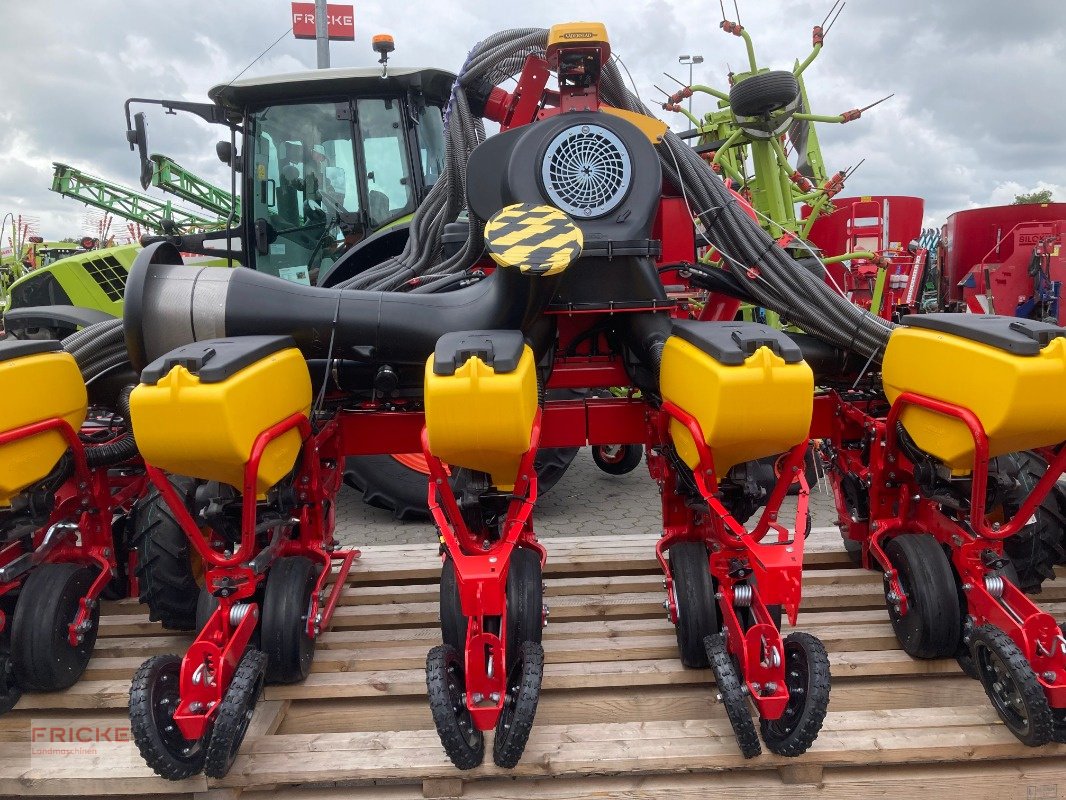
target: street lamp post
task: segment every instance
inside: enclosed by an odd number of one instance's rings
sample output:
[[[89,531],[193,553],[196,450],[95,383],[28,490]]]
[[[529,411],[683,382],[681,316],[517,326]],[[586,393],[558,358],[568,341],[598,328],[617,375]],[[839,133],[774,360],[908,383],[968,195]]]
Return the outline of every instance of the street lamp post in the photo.
[[[688,84],[690,88],[693,80],[693,65],[703,63],[704,59],[702,55],[686,55],[688,54],[679,56],[679,62],[680,64],[689,66],[689,80]],[[689,101],[689,113],[692,114],[692,98],[690,94]]]

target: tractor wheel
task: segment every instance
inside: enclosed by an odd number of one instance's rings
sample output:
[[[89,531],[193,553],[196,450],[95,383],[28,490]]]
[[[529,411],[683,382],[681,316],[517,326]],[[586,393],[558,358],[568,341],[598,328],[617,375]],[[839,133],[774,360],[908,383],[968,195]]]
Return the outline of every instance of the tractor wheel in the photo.
[[[140,602],[147,604],[150,621],[160,621],[164,628],[179,630],[193,630],[196,624],[197,599],[200,590],[196,575],[200,562],[186,535],[162,496],[153,485],[137,505],[129,531],[128,547],[137,551],[136,573],[140,589]],[[195,480],[173,475],[170,480],[180,498],[190,498],[195,488]]]
[[[766,115],[785,107],[796,100],[799,95],[798,81],[792,73],[787,71],[770,71],[753,75],[735,84],[729,92],[730,105],[734,115],[738,117],[758,117]]]
[[[481,764],[484,758],[484,734],[474,726],[465,702],[465,685],[462,653],[445,643],[432,648],[427,656],[426,669],[427,690],[432,716],[442,744],[451,761],[459,770],[469,770]]]
[[[224,695],[214,722],[207,750],[204,771],[207,776],[213,778],[222,778],[229,772],[246,734],[264,685],[267,666],[267,656],[260,651],[251,649],[244,654]]]
[[[928,534],[903,534],[891,540],[885,549],[892,565],[898,571],[900,583],[906,596],[907,606],[906,614],[900,614],[898,601],[891,597],[888,581],[883,581],[887,607],[895,633],[904,650],[912,657],[926,659],[952,657],[957,651],[961,637],[962,620],[957,586],[951,564],[935,538]]]
[[[705,638],[706,660],[709,664],[715,677],[719,701],[725,706],[727,716],[736,736],[742,754],[747,760],[761,754],[761,747],[754,723],[748,698],[743,680],[732,657],[728,652],[725,637],[721,634],[716,633]]]
[[[783,639],[786,683],[789,694],[788,706],[778,720],[761,719],[760,724],[763,740],[771,751],[781,756],[794,757],[804,754],[818,736],[829,704],[831,683],[829,660],[825,647],[815,636],[802,632],[793,632]]]
[[[999,716],[1009,730],[1023,743],[1032,747],[1042,746],[1052,739],[1054,728],[1052,713],[1042,687],[1026,657],[1008,635],[994,625],[983,625],[974,631],[971,643],[971,650],[980,681]]]
[[[637,468],[643,459],[644,453],[643,447],[639,445],[601,445],[592,447],[592,454],[594,462],[601,471],[611,475],[622,475],[627,474]]]
[[[69,688],[81,677],[92,654],[99,628],[99,604],[95,604],[88,619],[89,624],[77,645],[71,646],[68,631],[80,608],[80,604],[96,577],[96,569],[70,563],[44,563],[34,569],[23,584],[12,620],[11,637],[11,653],[15,678],[24,690],[55,691]]]
[[[204,739],[193,741],[185,739],[172,718],[180,702],[180,673],[182,658],[173,654],[154,656],[143,663],[135,674],[131,685],[129,706],[132,736],[145,762],[155,773],[168,780],[176,781],[198,774],[203,768],[206,755],[205,740],[211,735],[209,730]]]
[[[524,641],[521,645],[508,675],[507,692],[503,708],[496,724],[493,751],[493,761],[497,766],[510,769],[517,766],[525,749],[531,731],[539,700],[544,668],[544,652],[541,645],[532,641]]]
[[[420,521],[428,519],[428,469],[421,454],[408,454],[400,456],[382,455],[351,457],[345,461],[344,483],[363,493],[364,501],[371,506],[392,512],[394,518],[403,521]],[[535,464],[538,477],[538,494],[543,495],[557,483],[576,456],[579,448],[551,448],[538,452]]]
[[[1019,588],[1028,593],[1039,593],[1044,580],[1055,578],[1054,565],[1063,558],[1066,529],[1066,492],[1056,484],[1036,511],[1034,521],[1024,526],[1020,532],[1004,541],[1004,549],[1017,571]],[[1009,518],[1013,515],[1047,470],[1047,463],[1039,456],[1029,450],[1000,457],[1008,461],[1010,471],[1018,479],[1018,487],[1004,503],[1004,513]]]
[[[704,641],[709,635],[716,634],[719,629],[712,577],[709,570],[707,547],[701,542],[682,542],[671,546],[668,555],[678,615],[675,631],[680,657],[684,667],[705,668],[709,665]]]
[[[260,646],[267,659],[266,679],[270,682],[288,684],[302,681],[308,676],[315,649],[316,638],[308,633],[308,621],[312,597],[318,577],[315,566],[309,559],[301,556],[280,558],[270,569],[266,580],[260,627]]]

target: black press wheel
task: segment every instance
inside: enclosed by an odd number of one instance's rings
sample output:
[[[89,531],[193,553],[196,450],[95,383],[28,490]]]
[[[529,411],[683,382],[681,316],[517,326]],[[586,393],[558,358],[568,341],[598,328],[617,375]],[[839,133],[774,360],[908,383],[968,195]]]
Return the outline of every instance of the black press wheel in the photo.
[[[206,752],[205,775],[215,778],[222,778],[229,772],[246,734],[264,685],[267,666],[267,656],[262,652],[251,648],[243,656],[225,693],[213,726]]]
[[[762,753],[745,687],[733,658],[729,653],[724,635],[715,633],[704,638],[707,660],[715,677],[719,702],[723,704],[743,756],[747,758],[752,758]]]
[[[906,597],[907,609],[905,614],[900,614],[898,601],[892,596],[888,581],[884,580],[886,603],[895,634],[904,650],[912,657],[927,659],[954,657],[961,641],[962,619],[957,586],[951,564],[936,539],[928,534],[903,534],[890,541],[885,549],[888,558],[899,574],[899,580]]]
[[[1052,713],[1042,688],[1028,660],[1007,634],[995,626],[986,624],[976,629],[971,640],[971,650],[980,681],[999,716],[1009,730],[1024,744],[1035,747],[1045,744],[1051,740],[1053,733]]]
[[[301,556],[281,558],[271,567],[266,580],[261,623],[261,648],[267,658],[267,681],[274,683],[294,683],[304,680],[309,672],[314,653],[316,640],[307,629],[312,597],[318,576],[313,561]]]
[[[185,739],[172,718],[180,701],[180,677],[181,659],[178,655],[169,654],[154,656],[143,663],[135,674],[131,685],[129,706],[132,736],[146,764],[164,779],[181,780],[197,774],[203,769],[206,753],[205,740],[190,741]]]
[[[0,597],[0,612],[4,617],[3,628],[0,632],[0,715],[8,712],[16,705],[21,696],[21,689],[15,677],[13,666],[10,656],[10,627],[11,615],[14,609],[15,597]]]
[[[80,642],[72,646],[69,639],[69,626],[78,614],[81,599],[86,595],[97,574],[97,569],[69,563],[46,563],[38,566],[28,576],[21,590],[12,620],[11,653],[15,678],[24,690],[56,691],[68,688],[80,678],[90,659],[97,636],[99,623],[99,605],[95,604],[88,618],[86,629],[80,632]]]
[[[820,640],[805,632],[793,632],[784,638],[784,663],[789,700],[783,715],[777,720],[760,719],[760,726],[763,740],[771,751],[781,756],[794,757],[804,754],[818,736],[826,714],[830,697],[831,680],[828,654]]]
[[[432,648],[427,655],[426,670],[427,689],[432,716],[442,744],[449,758],[458,769],[469,770],[481,764],[484,758],[484,734],[474,726],[465,702],[465,684],[461,652],[446,644]]]
[[[136,573],[140,589],[140,601],[148,606],[149,620],[161,622],[164,628],[179,630],[194,630],[199,586],[196,575],[200,563],[199,558],[167,504],[153,484],[136,506],[131,522],[127,527],[129,548],[137,551]],[[189,502],[196,487],[195,479],[172,475],[169,480],[181,498]]]
[[[446,557],[442,565],[440,584],[440,598],[439,611],[443,642],[461,653],[465,648],[468,621],[462,612],[457,578],[454,563],[450,557]]]
[[[592,454],[594,462],[599,469],[608,474],[615,475],[624,475],[638,467],[643,459],[644,451],[643,446],[630,444],[628,445],[601,445],[593,447]]]
[[[507,664],[509,674],[518,657],[520,649],[524,642],[541,643],[543,630],[543,586],[542,571],[539,553],[529,548],[515,547],[511,555],[507,578]]]
[[[1052,713],[1053,725],[1052,740],[1057,743],[1066,743],[1066,708],[1053,708]],[[1066,637],[1066,624],[1060,627],[1063,636]]]
[[[700,542],[682,542],[671,546],[668,555],[678,612],[678,619],[675,630],[681,660],[684,666],[695,668],[706,668],[708,655],[704,643],[706,637],[719,631],[712,578],[710,572],[706,546]]]
[[[493,750],[493,761],[498,767],[513,768],[519,763],[529,738],[538,704],[544,668],[544,651],[539,643],[528,641],[522,643],[515,662],[509,672],[506,696],[501,714],[497,722]]]

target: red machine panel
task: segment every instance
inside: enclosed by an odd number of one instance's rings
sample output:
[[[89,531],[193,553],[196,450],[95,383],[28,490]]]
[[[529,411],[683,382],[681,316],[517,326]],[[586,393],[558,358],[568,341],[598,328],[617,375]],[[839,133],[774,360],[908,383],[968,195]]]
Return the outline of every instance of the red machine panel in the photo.
[[[960,211],[950,216],[944,229],[940,294],[944,305],[976,299],[983,309],[991,297],[989,310],[1013,316],[1035,294],[1034,276],[1030,271],[1035,249],[1047,244],[1047,263],[1052,281],[1066,281],[1066,259],[1062,255],[1060,235],[1066,231],[1066,203],[1050,203],[1001,206]],[[1049,236],[1060,241],[1048,243]]]

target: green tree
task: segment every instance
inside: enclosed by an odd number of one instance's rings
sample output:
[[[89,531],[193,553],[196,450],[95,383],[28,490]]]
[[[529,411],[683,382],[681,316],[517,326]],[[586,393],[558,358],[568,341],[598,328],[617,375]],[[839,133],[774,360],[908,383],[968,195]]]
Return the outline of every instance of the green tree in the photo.
[[[1043,189],[1017,195],[1012,204],[1040,204],[1052,202],[1052,191],[1049,189]]]

